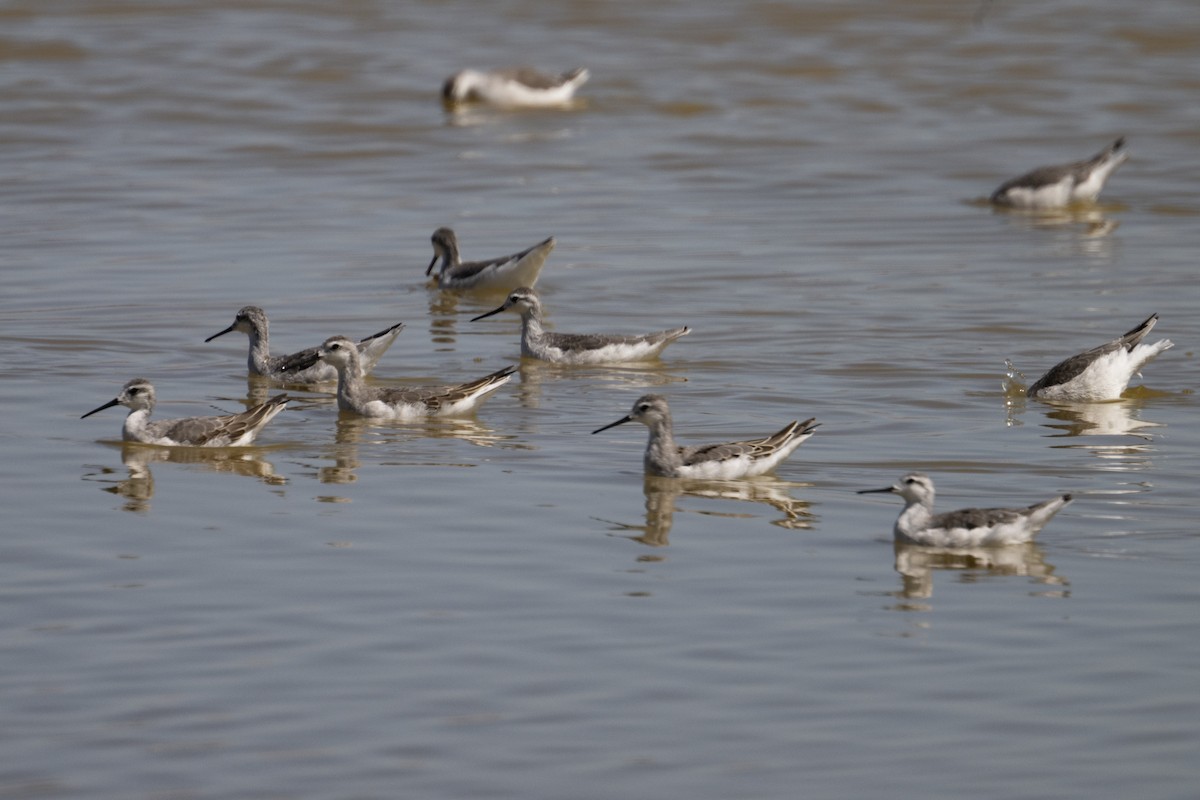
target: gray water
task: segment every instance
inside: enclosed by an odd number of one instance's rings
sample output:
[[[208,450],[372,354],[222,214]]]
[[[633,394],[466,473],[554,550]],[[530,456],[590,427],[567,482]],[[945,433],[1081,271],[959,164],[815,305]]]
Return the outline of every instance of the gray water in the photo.
[[[13,1],[0,8],[0,191],[3,496],[0,797],[215,798],[1191,798],[1197,795],[1200,716],[1196,384],[1200,31],[1192,2],[661,3],[95,2]],[[340,417],[328,392],[303,392],[250,449],[205,452],[120,445],[121,408],[78,420],[136,375],[156,382],[160,418],[233,411],[276,390],[247,380],[241,335],[203,342],[250,302],[267,308],[277,353],[407,323],[374,377],[380,384],[463,381],[519,361],[517,318],[467,322],[499,299],[447,296],[424,285],[430,233],[441,224],[456,228],[466,258],[493,257],[558,237],[538,287],[557,330],[636,332],[688,324],[695,330],[652,364],[568,370],[530,363],[471,419],[400,425]],[[817,416],[819,432],[771,477],[717,485],[642,480],[640,425],[589,436],[650,390],[670,396],[681,441],[695,444],[765,435],[791,419]],[[1078,498],[1027,547],[956,554],[893,547],[896,497],[855,495],[919,468],[935,477],[940,506],[1024,505],[1067,490]],[[1062,409],[1025,399],[1014,389],[1064,357],[1119,335],[1154,311],[1174,343],[1116,403]],[[1096,210],[1055,219],[997,212],[978,202],[1002,181],[1035,166],[1084,158],[1124,134],[1134,157],[1115,175]],[[447,115],[436,94],[453,70],[519,64],[592,70],[578,110]]]

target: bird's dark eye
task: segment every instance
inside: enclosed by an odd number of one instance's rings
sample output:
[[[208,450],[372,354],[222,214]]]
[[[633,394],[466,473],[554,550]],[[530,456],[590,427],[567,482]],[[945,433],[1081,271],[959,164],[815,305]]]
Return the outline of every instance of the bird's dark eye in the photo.
[[[331,351],[332,350],[340,350],[341,348],[340,344],[335,343],[330,346]]]
[[[641,404],[639,407],[639,411],[644,412],[648,411],[650,409],[650,405],[648,404]]]
[[[914,478],[907,478],[905,482],[906,484],[911,485],[917,483],[917,480]]]
[[[128,390],[131,395],[135,395],[138,394],[141,390],[140,388],[134,387]]]

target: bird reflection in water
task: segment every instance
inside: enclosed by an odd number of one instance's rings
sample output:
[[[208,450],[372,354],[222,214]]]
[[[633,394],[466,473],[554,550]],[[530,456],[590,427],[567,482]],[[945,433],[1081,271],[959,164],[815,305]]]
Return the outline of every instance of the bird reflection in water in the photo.
[[[272,463],[266,460],[263,448],[228,448],[164,447],[134,443],[122,443],[122,461],[128,472],[128,477],[105,487],[104,491],[126,498],[123,510],[137,513],[149,511],[156,484],[149,464],[159,462],[196,465],[208,470],[256,478],[269,486],[281,486],[287,483],[286,477],[276,474]],[[105,466],[99,473],[104,476],[112,475],[116,470]],[[103,477],[102,482],[112,482],[109,478]],[[90,475],[84,479],[93,479]]]
[[[318,468],[318,479],[325,484],[349,484],[357,481],[357,470],[362,464],[359,449],[364,443],[373,448],[383,445],[401,443],[399,447],[388,448],[389,453],[407,453],[413,459],[412,463],[429,464],[444,450],[428,451],[412,445],[412,440],[457,438],[479,447],[491,447],[502,445],[517,448],[524,446],[517,443],[515,436],[502,435],[471,417],[424,418],[412,421],[405,421],[363,417],[355,414],[343,413],[338,416],[333,446],[326,450],[326,455],[333,463]],[[327,502],[344,502],[343,498],[329,498]],[[438,462],[439,466],[455,466],[451,464]]]
[[[710,481],[686,480],[648,475],[644,478],[645,512],[645,525],[613,523],[615,530],[639,532],[627,538],[652,547],[668,546],[678,499],[682,497],[744,501],[766,505],[782,513],[782,517],[770,520],[770,524],[789,529],[810,529],[816,520],[809,502],[792,498],[792,491],[807,484],[783,481],[769,476],[735,481]],[[698,509],[690,512],[707,516],[735,519],[753,519],[759,515],[748,513],[726,512]]]
[[[1045,427],[1060,431],[1056,436],[1108,435],[1113,436],[1125,435],[1136,436],[1146,440],[1151,438],[1145,430],[1164,426],[1160,423],[1139,419],[1137,415],[1143,410],[1143,404],[1134,400],[1124,399],[1117,401],[1099,403],[1047,404],[1046,415],[1048,421]]]
[[[1044,554],[1040,546],[1034,542],[1000,547],[958,548],[935,548],[896,541],[894,545],[895,553],[894,567],[901,579],[901,587],[894,595],[906,601],[894,605],[893,610],[924,611],[930,608],[927,604],[906,602],[930,598],[933,593],[934,572],[939,571],[956,572],[958,583],[969,584],[996,577],[1023,576],[1046,588],[1034,593],[1046,597],[1068,597],[1068,580],[1055,574],[1055,568],[1044,560]]]
[[[1106,211],[1119,210],[1123,207],[1119,204],[1102,205],[1084,202],[1079,202],[1060,209],[1021,209],[994,207],[994,213],[1003,215],[1015,226],[1025,230],[1052,230],[1063,231],[1071,236],[1064,248],[1070,253],[1095,258],[1111,255],[1112,241],[1111,235],[1118,227],[1120,222],[1109,217]]]
[[[541,389],[544,383],[566,380],[577,380],[592,384],[599,384],[603,392],[616,391],[627,389],[654,389],[688,381],[682,373],[673,371],[663,362],[654,361],[599,365],[563,365],[522,357],[519,367],[519,383],[516,389],[518,400],[524,409],[537,409],[542,407]]]
[[[429,293],[429,336],[436,352],[453,352],[459,335],[458,326],[463,317],[470,317],[489,310],[506,297],[507,289],[476,291],[465,297],[457,292],[440,291],[435,288]]]
[[[333,405],[333,394],[336,390],[337,385],[336,381],[324,383],[290,383],[286,381],[250,373],[247,376],[247,394],[244,400],[238,401],[249,407],[260,404],[280,390],[290,390],[289,412],[314,408],[326,408]],[[231,402],[236,398],[230,397]]]
[[[460,314],[459,308],[461,297],[455,292],[430,291],[429,303],[430,339],[438,351],[453,350],[457,340],[457,330]],[[486,310],[487,301],[479,301],[479,307]]]

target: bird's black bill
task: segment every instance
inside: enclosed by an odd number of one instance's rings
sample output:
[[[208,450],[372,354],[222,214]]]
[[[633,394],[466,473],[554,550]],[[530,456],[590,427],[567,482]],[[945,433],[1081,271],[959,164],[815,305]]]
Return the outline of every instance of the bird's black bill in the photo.
[[[431,275],[434,268],[438,260],[439,256],[435,254],[426,271],[427,276]]]
[[[614,422],[592,431],[592,434],[596,434],[622,424],[629,422],[632,418],[630,416],[626,416]]]
[[[492,316],[501,312],[505,310],[507,306],[503,305],[493,310],[475,317],[470,320],[472,322],[476,321]]]
[[[223,330],[205,339],[205,343],[211,342],[212,340],[235,330],[236,322]]]
[[[114,399],[88,412],[81,416],[81,419],[85,418],[108,408],[119,405],[119,400],[114,398]]]
[[[894,493],[894,489],[891,487],[886,487],[884,488],[870,489],[857,491],[856,493],[860,494],[871,493]]]

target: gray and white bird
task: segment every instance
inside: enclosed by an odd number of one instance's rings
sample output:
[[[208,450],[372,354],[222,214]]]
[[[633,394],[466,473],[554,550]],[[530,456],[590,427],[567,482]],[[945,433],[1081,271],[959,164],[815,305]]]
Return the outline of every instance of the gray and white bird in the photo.
[[[1114,340],[1067,358],[1053,367],[1027,389],[1026,396],[1053,401],[1105,401],[1119,399],[1132,377],[1140,372],[1143,366],[1174,345],[1169,339],[1163,339],[1153,344],[1141,344],[1143,340],[1157,322],[1159,315],[1153,314],[1138,326]]]
[[[535,108],[560,107],[570,104],[577,89],[591,77],[587,69],[578,68],[559,75],[551,75],[526,67],[487,71],[464,69],[447,78],[443,85],[442,96],[444,104],[451,108],[460,104],[472,102],[483,103],[503,108]]]
[[[893,527],[895,540],[936,547],[994,546],[1020,544],[1030,541],[1043,526],[1072,500],[1072,495],[1066,494],[1023,508],[970,508],[937,514],[933,512],[935,493],[933,481],[924,473],[910,473],[890,487],[862,490],[857,493],[895,493],[907,502]]]
[[[644,469],[647,474],[665,477],[716,480],[731,480],[760,475],[773,469],[813,434],[818,425],[813,418],[800,422],[793,421],[776,433],[760,439],[687,447],[677,445],[674,439],[671,415],[666,398],[656,394],[648,394],[635,401],[630,414],[591,432],[594,434],[631,421],[646,425],[649,429],[649,439],[644,455]]]
[[[1023,209],[1045,210],[1062,208],[1074,202],[1095,202],[1105,184],[1115,170],[1127,160],[1130,154],[1124,149],[1125,140],[1123,136],[1090,159],[1062,165],[1040,167],[1004,183],[991,195],[990,200],[997,205]]]
[[[316,358],[334,367],[338,374],[337,400],[339,409],[367,417],[395,419],[411,419],[434,416],[442,417],[466,415],[472,412],[484,399],[509,381],[516,368],[511,366],[465,384],[444,386],[392,387],[368,386],[361,375],[359,350],[352,341],[343,336],[334,336],[326,340],[317,350]]]
[[[274,356],[270,354],[268,318],[264,310],[256,306],[245,306],[237,312],[234,322],[227,328],[205,339],[206,343],[235,330],[247,334],[249,338],[248,371],[264,377],[295,384],[331,382],[337,379],[336,369],[313,358],[317,348],[313,347],[287,355]],[[362,374],[368,374],[396,339],[403,327],[403,323],[399,323],[358,341]],[[306,369],[297,369],[296,365],[302,363],[311,364]]]
[[[217,416],[192,417],[152,421],[148,420],[156,404],[156,392],[151,382],[143,378],[135,378],[126,383],[116,398],[82,415],[81,419],[116,405],[124,405],[130,409],[123,426],[122,437],[125,441],[167,446],[234,447],[251,444],[265,425],[281,412],[290,398],[284,393],[240,413]]]
[[[542,321],[542,306],[536,291],[526,286],[514,290],[500,307],[471,319],[476,321],[510,310],[521,315],[522,325],[521,350],[523,356],[559,364],[586,364],[615,363],[646,360],[658,357],[666,346],[691,331],[687,326],[648,334],[635,335],[558,333],[545,330]]]
[[[457,238],[453,230],[442,226],[431,235],[434,256],[426,271],[427,276],[432,275],[440,258],[441,262],[436,279],[439,287],[443,289],[496,291],[507,291],[523,286],[533,287],[546,260],[556,244],[554,237],[550,237],[528,249],[509,255],[487,260],[465,262],[461,260]]]

